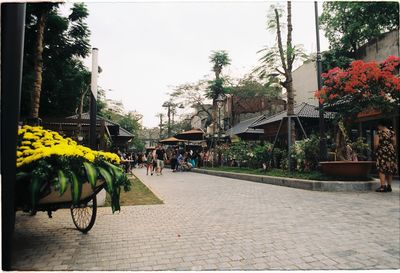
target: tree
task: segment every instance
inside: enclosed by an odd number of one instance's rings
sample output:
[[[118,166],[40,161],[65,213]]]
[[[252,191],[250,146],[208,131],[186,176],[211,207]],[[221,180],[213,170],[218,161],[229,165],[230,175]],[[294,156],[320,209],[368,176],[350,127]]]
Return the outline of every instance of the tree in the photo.
[[[224,87],[225,80],[221,76],[222,71],[223,67],[229,65],[231,61],[229,57],[227,52],[223,50],[219,51],[213,51],[210,57],[210,61],[213,65],[213,70],[215,74],[215,80],[209,82],[209,90],[206,95],[208,98],[212,99],[213,109],[212,114],[214,127],[213,125],[213,132],[215,132],[217,116],[217,106],[216,99],[221,95],[228,93],[228,88]]]
[[[261,78],[275,77],[277,72],[281,76],[280,84],[286,89],[287,99],[287,115],[290,116],[294,115],[294,96],[292,70],[294,62],[297,58],[305,60],[306,56],[301,46],[292,46],[292,34],[293,28],[292,24],[291,3],[289,0],[287,3],[287,19],[286,17],[287,31],[286,44],[285,46],[282,37],[282,31],[283,25],[281,20],[284,13],[281,7],[273,6],[272,4],[268,18],[267,28],[275,33],[276,33],[277,43],[274,47],[266,47],[258,52],[263,53],[263,54],[260,60],[261,64],[255,70]],[[291,128],[291,135],[289,140],[294,143],[296,136],[295,128],[293,122],[288,122],[288,129]],[[291,157],[291,148],[289,144],[288,150],[289,152],[288,157],[290,163]]]
[[[261,79],[276,77],[277,73],[280,75],[280,79],[279,83],[286,89],[287,95],[287,115],[294,115],[294,95],[292,73],[293,65],[296,59],[304,59],[307,57],[301,45],[292,46],[292,34],[293,28],[291,20],[291,2],[287,1],[287,31],[286,44],[285,46],[282,37],[282,33],[283,23],[280,21],[284,13],[281,7],[271,5],[271,11],[268,16],[267,28],[275,33],[276,33],[277,43],[274,47],[265,47],[258,52],[263,54],[260,60],[260,64],[254,71],[258,74]]]
[[[398,76],[398,69],[400,66],[400,57],[389,56],[385,61],[379,64],[375,62],[364,62],[360,60],[352,62],[348,69],[342,69],[337,67],[322,74],[324,81],[324,85],[321,90],[318,90],[315,95],[324,106],[329,106],[333,108],[337,111],[339,120],[338,124],[339,129],[336,138],[336,143],[338,154],[338,158],[346,159],[348,139],[347,133],[352,123],[358,114],[366,110],[374,110],[389,116],[396,112],[400,105],[400,80]]]
[[[130,113],[127,115],[125,115],[118,121],[119,125],[134,135],[133,141],[130,144],[131,147],[133,147],[138,150],[141,151],[144,149],[144,145],[143,141],[139,138],[139,133],[142,128],[135,116]]]
[[[324,85],[321,90],[317,91],[315,95],[319,100],[321,104],[329,105],[333,105],[342,119],[355,119],[358,113],[371,108],[378,110],[383,113],[392,113],[396,111],[400,105],[400,80],[397,74],[400,66],[400,58],[395,56],[389,56],[386,60],[379,64],[373,61],[369,62],[364,62],[360,60],[352,62],[349,68],[344,70],[337,67],[327,72],[322,74]]]
[[[43,45],[46,22],[48,14],[55,8],[57,4],[42,3],[35,6],[32,11],[32,15],[34,13],[37,19],[36,27],[36,42],[34,50],[34,78],[31,105],[30,117],[37,119],[39,115],[39,111],[40,97],[42,85],[43,59],[43,53],[44,45]]]
[[[321,25],[324,30],[332,48],[341,50],[348,53],[348,57],[354,57],[358,49],[369,41],[378,38],[384,33],[399,28],[399,2],[355,2],[336,1],[332,2],[323,2],[323,12],[320,18]]]
[[[266,83],[264,84],[250,76],[239,80],[239,82],[234,86],[230,88],[230,94],[235,96],[244,97],[248,97],[263,96],[267,97],[271,99],[276,99],[280,98],[282,92],[281,87],[278,82],[278,79],[274,77],[270,77]]]
[[[178,104],[182,104],[186,107],[191,107],[199,109],[199,112],[203,112],[207,114],[210,123],[212,119],[212,111],[206,106],[210,104],[208,104],[206,95],[209,90],[208,80],[200,80],[194,83],[188,83],[184,84],[174,87],[174,91],[169,94],[170,98]]]
[[[63,117],[75,114],[75,109],[79,108],[80,100],[80,93],[86,83],[83,80],[89,72],[83,65],[82,58],[86,57],[90,51],[89,38],[90,32],[84,20],[88,17],[88,12],[84,4],[75,3],[71,9],[71,13],[69,17],[64,17],[59,14],[58,6],[53,6],[48,12],[46,18],[43,36],[43,44],[42,61],[43,65],[41,83],[35,83],[35,89],[34,84],[37,70],[35,67],[35,52],[40,14],[47,7],[40,4],[28,3],[26,15],[25,44],[23,78],[23,84],[21,102],[21,116],[31,116],[32,111],[34,115],[43,116]]]

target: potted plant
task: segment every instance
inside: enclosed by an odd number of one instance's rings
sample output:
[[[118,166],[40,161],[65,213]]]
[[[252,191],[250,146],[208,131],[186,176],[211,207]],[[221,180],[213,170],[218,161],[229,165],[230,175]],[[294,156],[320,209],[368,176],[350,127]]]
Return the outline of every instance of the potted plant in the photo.
[[[393,113],[399,107],[400,97],[400,81],[398,75],[398,70],[400,63],[400,57],[389,56],[386,60],[380,63],[372,62],[364,62],[360,60],[352,62],[349,68],[344,70],[337,67],[322,74],[324,84],[321,90],[316,91],[315,95],[321,104],[328,108],[333,109],[337,112],[338,123],[338,128],[336,138],[337,158],[343,162],[321,162],[322,169],[333,174],[342,175],[340,171],[347,171],[347,175],[355,177],[365,176],[356,171],[357,166],[368,172],[371,166],[371,162],[364,161],[360,162],[353,152],[352,145],[347,136],[347,132],[356,118],[366,112],[379,112],[382,116]]]

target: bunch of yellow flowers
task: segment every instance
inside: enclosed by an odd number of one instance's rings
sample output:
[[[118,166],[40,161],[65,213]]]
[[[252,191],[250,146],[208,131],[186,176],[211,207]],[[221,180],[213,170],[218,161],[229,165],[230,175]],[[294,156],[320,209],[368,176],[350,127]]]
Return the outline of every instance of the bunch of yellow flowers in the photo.
[[[31,126],[25,125],[20,129],[18,131],[17,160],[16,166],[18,168],[31,163],[40,159],[47,158],[52,156],[79,157],[93,163],[97,159],[102,159],[111,163],[118,164],[120,163],[120,159],[118,155],[109,152],[95,151],[82,145],[78,145],[77,142],[69,138],[63,138],[59,133],[49,130],[44,129],[40,126]]]

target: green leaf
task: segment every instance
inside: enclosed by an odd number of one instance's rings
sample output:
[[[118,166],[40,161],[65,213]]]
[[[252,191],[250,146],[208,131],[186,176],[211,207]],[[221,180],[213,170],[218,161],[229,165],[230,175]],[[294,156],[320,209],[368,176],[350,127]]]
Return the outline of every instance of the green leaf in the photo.
[[[113,177],[114,182],[115,181],[119,181],[124,173],[122,169],[108,162],[105,162],[105,163],[108,167],[109,170]]]
[[[40,186],[40,182],[41,182],[40,178],[36,177],[33,177],[31,181],[30,187],[31,201],[32,208],[35,208],[38,198]]]
[[[107,185],[107,189],[110,194],[112,194],[113,190],[113,178],[109,171],[108,172],[105,168],[99,167],[98,168],[100,174],[104,179],[105,180]]]
[[[82,188],[82,186],[77,177],[75,173],[71,171],[70,173],[70,177],[72,182],[71,189],[72,187],[71,195],[72,193],[72,200],[75,205],[79,204]]]
[[[120,211],[120,205],[119,201],[120,197],[120,189],[121,188],[117,187],[115,192],[112,194],[111,198],[112,198],[111,202],[112,212],[114,213],[116,211]]]
[[[84,165],[87,177],[88,180],[92,187],[93,189],[96,185],[97,177],[97,173],[96,169],[91,163],[87,162],[83,162],[83,166]]]
[[[30,176],[30,174],[25,172],[18,172],[16,175],[16,180],[17,182],[23,180],[28,177]]]
[[[60,187],[59,191],[60,195],[60,196],[64,194],[67,188],[68,179],[65,174],[62,170],[59,170],[58,173],[58,179]]]

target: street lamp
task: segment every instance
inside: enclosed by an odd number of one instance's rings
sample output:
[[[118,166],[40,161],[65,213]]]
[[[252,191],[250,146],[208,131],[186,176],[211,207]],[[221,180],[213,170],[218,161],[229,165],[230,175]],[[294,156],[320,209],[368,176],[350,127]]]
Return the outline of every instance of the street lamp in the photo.
[[[174,116],[176,107],[183,109],[184,108],[183,104],[179,104],[173,103],[171,101],[167,101],[163,103],[162,107],[166,107],[167,108],[168,126],[168,137],[171,137],[171,110],[174,118]]]
[[[216,101],[218,109],[218,137],[217,141],[218,145],[220,144],[221,132],[221,108],[222,108],[224,103],[224,99],[223,95],[220,94],[215,101]],[[218,163],[220,167],[221,165],[221,152],[219,148],[218,155]]]

